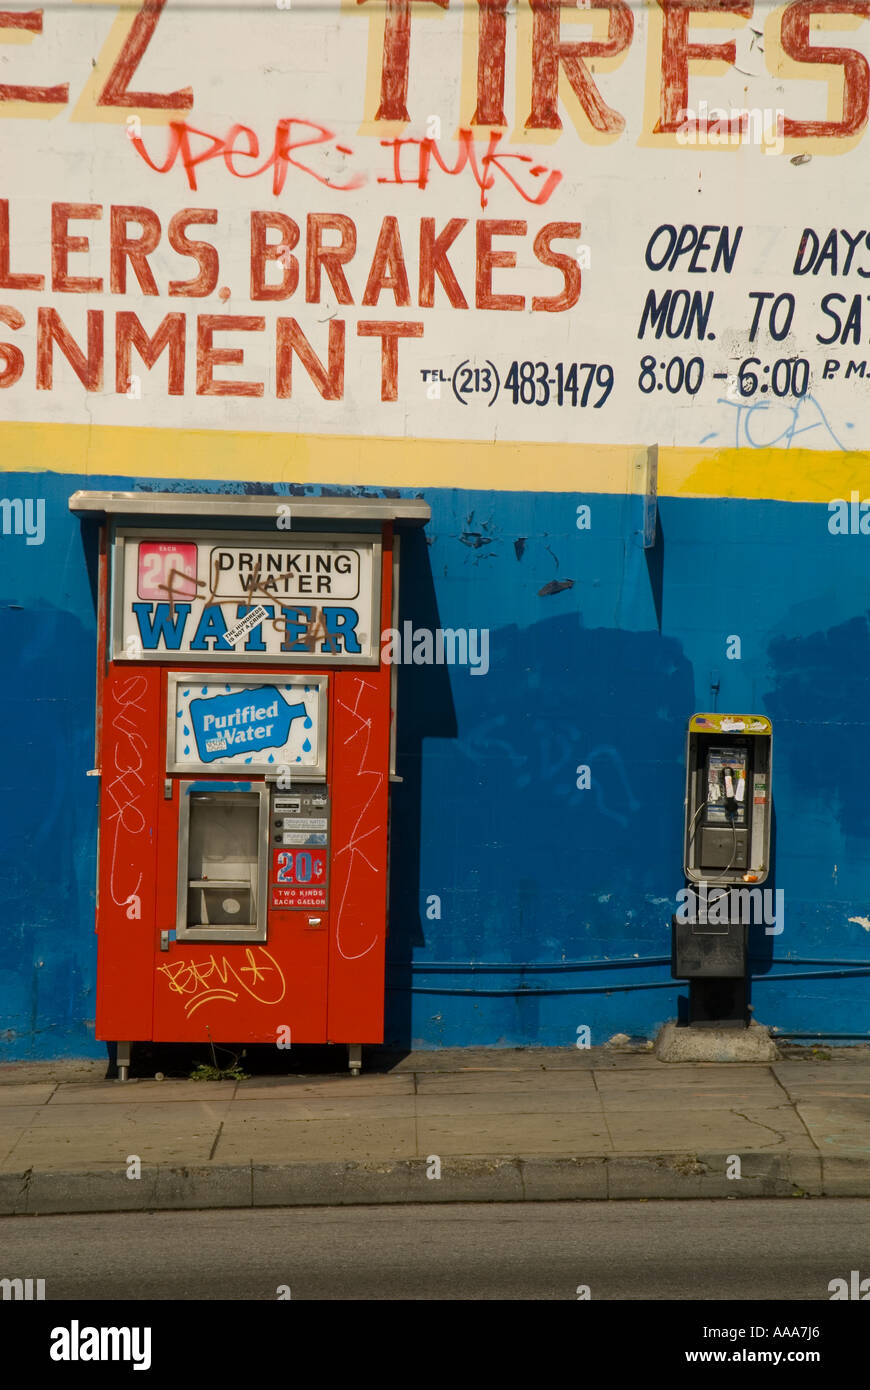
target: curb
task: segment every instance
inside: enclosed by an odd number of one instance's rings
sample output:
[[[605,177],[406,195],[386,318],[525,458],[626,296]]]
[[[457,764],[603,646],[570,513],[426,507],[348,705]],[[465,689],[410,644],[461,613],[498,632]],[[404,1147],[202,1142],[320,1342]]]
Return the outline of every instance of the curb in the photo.
[[[580,1158],[516,1157],[491,1158],[453,1157],[442,1160],[440,1178],[427,1177],[432,1165],[428,1159],[198,1166],[165,1164],[144,1170],[140,1179],[132,1180],[116,1168],[0,1174],[0,1216],[222,1208],[366,1205],[372,1204],[610,1200],[692,1200],[716,1198],[870,1196],[870,1161],[860,1157],[758,1152],[740,1155],[742,1176],[731,1180],[725,1174],[733,1155],[723,1153],[584,1157]]]

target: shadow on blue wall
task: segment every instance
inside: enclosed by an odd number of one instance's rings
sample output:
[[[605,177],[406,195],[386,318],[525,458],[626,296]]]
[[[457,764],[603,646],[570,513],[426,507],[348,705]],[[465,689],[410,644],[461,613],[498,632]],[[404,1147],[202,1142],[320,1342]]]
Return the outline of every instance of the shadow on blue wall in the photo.
[[[550,996],[542,1018],[540,992],[571,987],[571,978],[525,967],[569,960],[668,954],[670,913],[681,879],[684,728],[694,697],[694,675],[677,642],[656,633],[584,628],[573,597],[570,611],[542,618],[527,628],[505,627],[490,633],[490,672],[476,676],[462,667],[399,667],[398,769],[404,781],[393,792],[388,1037],[397,1047],[413,1044],[412,989],[444,989],[454,1020],[442,1039],[449,1046],[459,1029],[467,1042],[528,1039],[569,1041],[579,1005],[570,994]],[[422,538],[412,547],[403,541],[404,592],[412,591],[415,625],[438,628],[440,619]],[[467,965],[471,960],[512,966],[511,978],[485,971],[468,978]],[[612,1014],[613,1000],[584,999],[584,1020]],[[517,986],[515,997],[492,997],[484,1010],[474,989]],[[426,974],[429,962],[455,963],[455,975]],[[587,987],[609,978],[604,963],[598,971],[573,982]],[[542,615],[564,600],[559,594],[541,601]],[[592,785],[577,787],[585,765]]]

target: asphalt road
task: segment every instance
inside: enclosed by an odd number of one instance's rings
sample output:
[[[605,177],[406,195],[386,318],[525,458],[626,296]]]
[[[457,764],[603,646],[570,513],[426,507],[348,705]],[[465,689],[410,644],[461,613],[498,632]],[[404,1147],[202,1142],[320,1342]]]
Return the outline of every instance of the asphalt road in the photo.
[[[44,1278],[46,1299],[276,1300],[283,1285],[293,1300],[577,1300],[579,1286],[588,1286],[592,1300],[830,1300],[829,1281],[857,1270],[870,1277],[870,1199],[608,1202],[228,1210],[0,1218],[0,1277]]]

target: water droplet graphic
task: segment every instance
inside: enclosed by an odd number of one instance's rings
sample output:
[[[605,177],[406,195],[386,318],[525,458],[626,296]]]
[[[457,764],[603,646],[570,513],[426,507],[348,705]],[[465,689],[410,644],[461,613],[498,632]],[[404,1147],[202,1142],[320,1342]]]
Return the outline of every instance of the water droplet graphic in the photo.
[[[183,733],[185,737],[190,737],[190,728],[186,724],[183,728]]]
[[[302,747],[304,752],[307,753],[311,751],[311,745],[310,740],[306,739],[303,743]]]
[[[186,756],[190,753],[190,749],[189,745],[184,746],[184,752]]]
[[[269,754],[268,759],[269,764],[270,763],[274,763],[275,759],[273,754]]]
[[[309,715],[304,719],[303,728],[309,729],[313,727],[313,722]]]
[[[185,697],[189,695],[190,694],[190,690],[183,690],[182,695]]]
[[[201,688],[201,694],[205,696],[208,692],[208,688],[204,686],[204,687]]]

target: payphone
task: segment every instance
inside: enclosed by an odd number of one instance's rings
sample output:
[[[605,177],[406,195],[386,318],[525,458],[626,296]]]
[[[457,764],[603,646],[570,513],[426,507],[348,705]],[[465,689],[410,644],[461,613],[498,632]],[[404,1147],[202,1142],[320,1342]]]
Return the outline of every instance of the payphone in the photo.
[[[770,785],[772,730],[770,721],[764,716],[697,714],[691,717],[687,736],[684,858],[685,877],[692,882],[763,883],[768,874],[770,835]]]
[[[680,893],[681,907],[672,920],[672,976],[682,980],[720,979],[719,1005],[711,1005],[712,1011],[742,1016],[745,1002],[746,950],[751,909],[760,895],[754,890],[766,880],[770,871],[772,740],[772,726],[768,717],[757,715],[699,713],[692,716],[687,730],[684,818],[684,871],[687,887]],[[700,989],[689,999],[693,1022],[708,1021]],[[730,1005],[722,1005],[728,980],[734,982]]]
[[[383,1042],[389,787],[395,776],[395,667],[383,660],[380,634],[397,625],[399,524],[425,524],[429,505],[418,500],[294,498],[280,508],[273,497],[78,492],[69,501],[73,512],[102,519],[100,550],[97,754],[95,772],[101,780],[96,928],[98,936],[97,1037],[118,1044],[119,1072],[125,1076],[132,1042],[346,1043],[357,1075],[362,1044]]]

